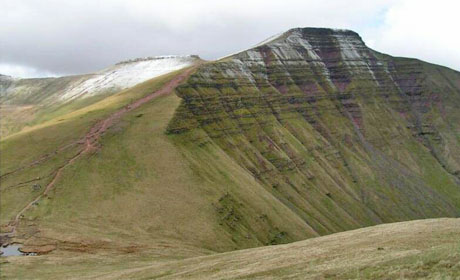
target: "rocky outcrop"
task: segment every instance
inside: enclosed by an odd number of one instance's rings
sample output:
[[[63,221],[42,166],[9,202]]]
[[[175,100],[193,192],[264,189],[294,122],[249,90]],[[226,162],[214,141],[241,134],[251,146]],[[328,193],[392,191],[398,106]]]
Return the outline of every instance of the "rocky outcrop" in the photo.
[[[51,252],[56,249],[56,245],[49,244],[47,245],[42,245],[32,246],[34,245],[26,246],[22,247],[20,250],[22,253],[27,254],[41,255],[50,253]]]
[[[458,136],[460,132],[460,73],[452,70],[413,59],[397,58],[382,54],[368,48],[354,31],[316,28],[295,28],[251,49],[203,66],[177,92],[183,100],[167,130],[179,143],[192,142],[199,148],[204,149],[211,143],[215,143],[269,191],[275,197],[293,211],[318,233],[323,234],[379,223],[440,216],[460,216],[460,184],[458,178],[460,167],[460,145]]]

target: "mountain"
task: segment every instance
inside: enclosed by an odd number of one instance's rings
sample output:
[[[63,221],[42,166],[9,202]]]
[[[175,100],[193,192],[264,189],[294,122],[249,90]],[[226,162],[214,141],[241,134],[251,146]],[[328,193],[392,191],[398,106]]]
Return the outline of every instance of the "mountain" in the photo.
[[[38,123],[51,114],[62,114],[71,102],[72,110],[110,95],[148,80],[192,65],[201,60],[195,55],[187,56],[160,56],[135,59],[121,62],[97,72],[90,74],[52,78],[43,78],[23,79],[0,75],[0,100],[3,110],[8,117],[2,120],[2,135],[6,136],[11,133],[18,131],[27,125],[31,126]],[[24,115],[28,115],[27,119],[23,119]]]
[[[182,102],[167,130],[182,142],[188,143],[187,139],[193,139],[193,147],[216,146],[251,176],[270,195],[287,207],[315,232],[321,235],[368,225],[419,218],[459,215],[460,203],[459,167],[460,161],[459,137],[460,73],[446,68],[411,59],[391,57],[369,49],[354,31],[311,28],[293,29],[254,48],[203,66],[178,90]]]
[[[125,76],[106,71],[110,86],[93,77],[69,87],[76,77],[58,77],[63,85],[41,87],[48,79],[28,80],[30,88],[42,88],[29,95],[17,90],[2,95],[1,103],[4,111],[10,106],[22,107],[9,115],[7,134],[0,143],[1,163],[1,207],[2,243],[21,242],[24,251],[51,255],[93,254],[96,258],[85,264],[91,267],[111,255],[125,254],[131,266],[142,259],[188,258],[240,249],[285,243],[380,224],[418,219],[460,216],[460,72],[414,59],[394,57],[377,52],[367,47],[354,31],[317,28],[295,28],[271,38],[252,48],[216,61],[203,62],[197,59],[188,67],[134,85],[137,74]],[[2,89],[22,82],[9,77],[2,77]],[[71,91],[83,84],[94,92],[82,94],[82,90]],[[29,114],[25,107],[40,108],[38,113]],[[106,88],[114,88],[110,94],[103,93]],[[125,63],[113,67],[127,69]],[[69,90],[50,90],[56,86]]]

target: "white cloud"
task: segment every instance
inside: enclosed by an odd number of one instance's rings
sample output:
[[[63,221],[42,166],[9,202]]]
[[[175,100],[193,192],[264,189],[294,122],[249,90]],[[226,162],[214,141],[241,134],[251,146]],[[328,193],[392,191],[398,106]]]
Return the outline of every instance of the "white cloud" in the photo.
[[[363,36],[368,45],[380,51],[396,56],[415,57],[430,62],[448,66],[460,71],[460,41],[459,30],[460,22],[458,16],[460,9],[460,2],[451,0],[439,0],[435,1],[421,0],[403,0],[396,3],[390,7],[384,14],[384,20],[380,26],[366,30]]]
[[[457,26],[455,14],[459,9],[456,1],[440,0],[436,1],[412,0],[331,0],[327,1],[307,0],[246,0],[242,1],[230,0],[174,0],[160,1],[138,0],[79,0],[62,2],[57,0],[0,0],[0,63],[11,65],[27,65],[43,70],[43,74],[38,71],[37,75],[45,75],[50,72],[68,74],[91,72],[125,59],[166,54],[198,54],[206,59],[214,59],[251,46],[273,35],[293,27],[316,26],[346,28],[359,32],[370,46],[389,54],[416,57],[460,69],[460,53],[456,48],[460,42],[455,30]]]
[[[22,78],[47,77],[53,77],[58,76],[57,74],[27,66],[15,64],[0,63],[0,74],[8,75],[13,77]]]
[[[387,5],[388,1],[382,0],[371,1],[361,0],[342,1],[292,0],[277,1],[247,0],[243,1],[227,0],[197,0],[193,1],[181,0],[156,1],[138,0],[84,0],[68,1],[46,0],[1,0],[0,27],[0,63],[27,65],[53,72],[64,73],[78,73],[94,71],[121,60],[136,57],[169,54],[199,54],[206,59],[213,59],[240,50],[257,43],[270,36],[293,27],[306,26],[323,26],[355,29],[369,21]]]

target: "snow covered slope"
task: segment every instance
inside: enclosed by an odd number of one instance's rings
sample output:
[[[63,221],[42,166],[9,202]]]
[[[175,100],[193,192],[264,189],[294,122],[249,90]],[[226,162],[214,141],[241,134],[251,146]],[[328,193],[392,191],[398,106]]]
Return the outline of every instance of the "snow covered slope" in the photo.
[[[88,79],[84,80],[79,83],[71,84],[67,91],[59,97],[63,100],[67,100],[82,96],[91,96],[109,90],[118,90],[128,88],[152,78],[192,65],[199,58],[196,56],[158,56],[141,59],[137,59],[121,62],[111,67],[105,69],[94,74]]]
[[[201,59],[195,55],[189,55],[187,56],[162,56],[142,58],[121,62],[95,73],[81,75],[51,78],[45,78],[23,79],[4,76],[0,77],[0,104],[20,105],[29,104],[43,104],[48,105],[65,102],[79,98],[84,98],[100,94],[110,94],[148,80],[192,65]]]
[[[162,56],[142,58],[121,62],[95,73],[80,75],[46,78],[40,78],[24,79],[2,75],[0,75],[0,117],[0,134],[4,136],[19,131],[26,125],[36,124],[41,121],[40,116],[45,116],[51,112],[55,116],[90,104],[117,92],[148,80],[195,64],[202,60],[194,54],[188,56]]]

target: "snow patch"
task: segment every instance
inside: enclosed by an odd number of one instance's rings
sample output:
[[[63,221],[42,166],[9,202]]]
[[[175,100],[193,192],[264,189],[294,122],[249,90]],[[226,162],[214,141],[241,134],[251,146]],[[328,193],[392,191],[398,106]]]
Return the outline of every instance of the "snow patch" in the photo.
[[[69,100],[80,97],[87,97],[102,93],[109,91],[120,90],[131,87],[137,84],[156,77],[184,68],[193,64],[199,58],[196,56],[162,56],[160,57],[154,57],[142,58],[120,62],[113,66],[98,72],[85,79],[70,85],[60,97],[61,100]]]
[[[360,45],[362,43],[360,42],[356,42],[356,39],[353,37],[341,35],[334,35],[334,36],[337,40],[339,44],[340,52],[341,50],[342,58],[345,60],[352,60],[361,59],[361,55],[358,52],[355,46],[356,44]]]
[[[239,51],[216,59],[216,61],[231,57],[238,54],[249,51],[260,46],[268,44],[282,36],[285,32],[282,32],[270,37],[263,41],[257,44],[250,48]]]
[[[305,49],[306,49],[308,54],[312,60],[317,60],[321,61],[321,59],[320,57],[315,51],[309,42],[305,39],[302,36],[299,32],[295,32],[290,36],[286,40],[291,43],[296,43],[300,45]]]
[[[362,72],[365,68],[367,71],[371,76],[373,81],[378,85],[380,85],[374,74],[367,61],[368,57],[366,54],[360,54],[358,48],[355,46],[361,46],[362,42],[353,37],[341,35],[334,35],[338,42],[342,57],[346,65],[349,66],[350,70],[357,73],[357,71]]]
[[[310,65],[314,65],[319,68],[319,69],[331,87],[335,87],[330,77],[330,72],[326,65],[321,58],[316,52],[312,45],[305,39],[299,31],[295,31],[285,40],[290,44],[286,44],[283,46],[289,46],[290,52],[289,50],[289,55],[291,58],[295,58],[298,56],[302,57],[303,56],[291,47],[297,45],[301,47],[306,50],[308,58]],[[292,53],[295,52],[296,54]]]
[[[252,84],[256,84],[255,80],[252,74],[252,73],[242,61],[237,59],[232,60],[238,65],[239,73],[243,74],[243,77],[246,77]]]

